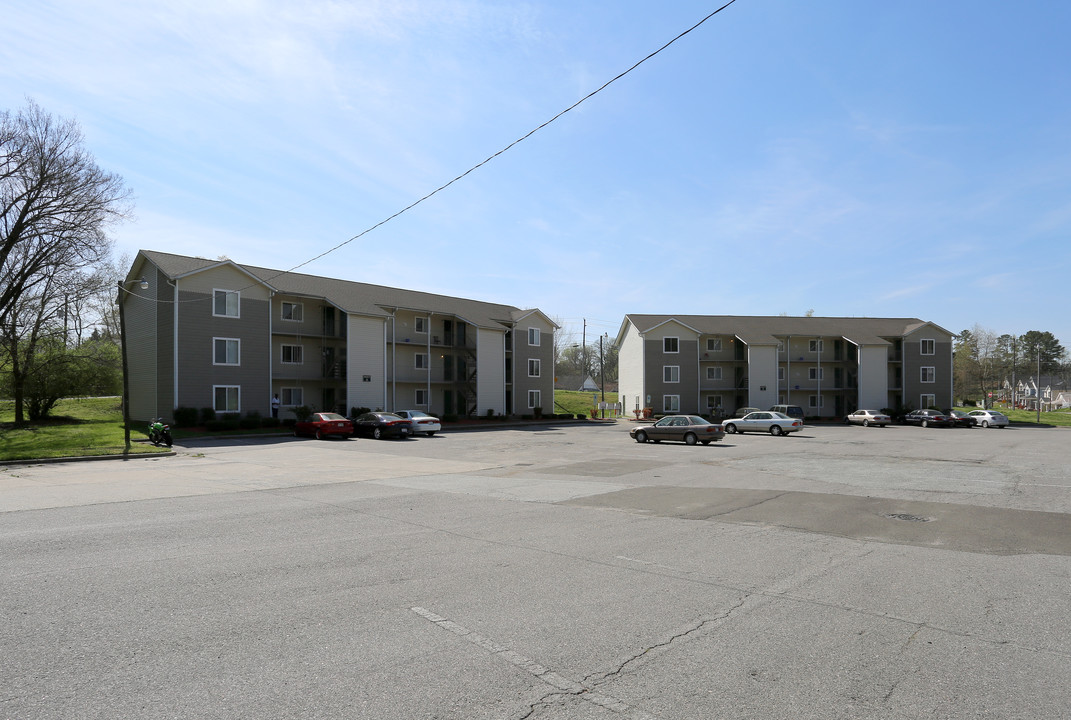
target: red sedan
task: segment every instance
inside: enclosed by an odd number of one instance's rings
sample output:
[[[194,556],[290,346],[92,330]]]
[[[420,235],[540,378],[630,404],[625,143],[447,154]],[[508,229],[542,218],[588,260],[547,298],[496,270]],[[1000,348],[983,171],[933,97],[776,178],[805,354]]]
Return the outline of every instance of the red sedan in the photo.
[[[353,426],[352,422],[340,414],[327,412],[313,413],[309,420],[296,423],[294,432],[296,436],[313,435],[319,440],[331,435],[335,435],[347,438],[353,434]]]

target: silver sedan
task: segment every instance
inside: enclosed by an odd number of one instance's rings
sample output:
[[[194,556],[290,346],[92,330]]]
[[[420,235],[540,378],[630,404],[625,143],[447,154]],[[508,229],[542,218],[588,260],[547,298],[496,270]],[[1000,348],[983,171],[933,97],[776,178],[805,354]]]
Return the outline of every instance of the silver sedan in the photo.
[[[743,417],[729,420],[724,423],[726,433],[763,432],[769,432],[772,436],[801,431],[803,425],[802,421],[779,412],[767,411],[759,411],[749,413]]]
[[[849,424],[860,424],[866,427],[873,425],[884,427],[891,422],[891,417],[876,410],[862,409],[849,414],[846,419]]]

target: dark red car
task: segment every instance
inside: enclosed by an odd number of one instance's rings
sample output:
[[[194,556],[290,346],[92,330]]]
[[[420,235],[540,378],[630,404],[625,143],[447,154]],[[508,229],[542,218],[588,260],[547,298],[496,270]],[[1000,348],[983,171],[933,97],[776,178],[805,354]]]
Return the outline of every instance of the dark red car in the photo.
[[[353,423],[339,413],[321,412],[312,414],[309,420],[296,422],[294,432],[295,436],[310,435],[320,439],[333,435],[348,438],[353,434]]]

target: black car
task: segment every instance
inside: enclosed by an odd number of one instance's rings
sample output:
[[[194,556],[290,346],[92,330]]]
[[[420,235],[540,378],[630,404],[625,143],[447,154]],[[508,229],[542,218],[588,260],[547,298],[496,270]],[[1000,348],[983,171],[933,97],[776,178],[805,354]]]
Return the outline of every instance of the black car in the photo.
[[[975,419],[965,412],[956,410],[948,410],[943,413],[952,420],[953,426],[958,427],[964,427],[971,428],[975,426]]]
[[[954,418],[937,410],[927,409],[923,409],[913,411],[904,416],[904,423],[918,425],[925,428],[930,426],[950,427],[955,424]]]
[[[353,435],[371,437],[375,439],[394,438],[406,439],[412,435],[412,425],[411,421],[387,412],[369,412],[352,419],[353,425]]]

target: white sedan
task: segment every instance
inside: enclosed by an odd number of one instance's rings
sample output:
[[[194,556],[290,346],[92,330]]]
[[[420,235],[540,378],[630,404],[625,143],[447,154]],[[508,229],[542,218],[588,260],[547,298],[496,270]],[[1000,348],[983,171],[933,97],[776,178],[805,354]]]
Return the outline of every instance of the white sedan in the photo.
[[[804,425],[802,421],[779,412],[767,411],[757,411],[748,413],[741,418],[734,418],[724,422],[724,429],[726,433],[742,433],[750,431],[768,432],[772,435],[782,435],[787,433],[800,431]]]
[[[866,427],[873,425],[884,427],[892,422],[890,416],[875,410],[862,409],[849,414],[846,419],[849,424],[860,424]]]
[[[439,419],[422,411],[408,410],[399,410],[392,413],[412,422],[413,434],[426,434],[429,438],[441,430],[441,424]]]
[[[990,410],[973,410],[968,413],[968,416],[973,419],[975,425],[984,428],[993,427],[997,427],[1002,429],[1009,424],[1008,417],[999,412]]]

